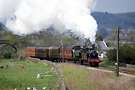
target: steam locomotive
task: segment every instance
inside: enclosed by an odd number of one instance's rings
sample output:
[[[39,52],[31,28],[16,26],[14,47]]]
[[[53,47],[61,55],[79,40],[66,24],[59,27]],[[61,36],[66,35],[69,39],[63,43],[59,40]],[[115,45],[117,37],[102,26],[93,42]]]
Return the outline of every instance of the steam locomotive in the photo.
[[[72,47],[27,47],[25,51],[26,57],[29,57],[42,59],[46,59],[50,61],[63,62],[67,61],[70,62],[78,63],[82,64],[86,64],[92,66],[99,66],[100,61],[101,62],[98,57],[98,52],[93,48],[83,48],[80,46],[74,46]]]

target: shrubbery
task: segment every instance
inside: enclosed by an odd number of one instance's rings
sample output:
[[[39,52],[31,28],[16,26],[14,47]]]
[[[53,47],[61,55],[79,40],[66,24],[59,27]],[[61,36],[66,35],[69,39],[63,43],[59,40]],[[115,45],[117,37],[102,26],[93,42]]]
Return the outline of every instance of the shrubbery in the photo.
[[[125,44],[125,45],[120,46],[119,53],[119,60],[121,63],[134,64],[135,64],[135,45],[129,45]],[[114,61],[116,61],[116,49],[112,49],[114,50],[111,50],[107,52],[107,57],[108,55],[109,60]]]
[[[104,58],[104,59],[100,64],[101,67],[107,67],[114,66],[114,64],[115,62],[110,61],[112,60],[108,60],[108,58]]]
[[[6,58],[7,59],[14,58],[16,54],[15,51],[11,46],[6,45],[0,48],[0,58]]]

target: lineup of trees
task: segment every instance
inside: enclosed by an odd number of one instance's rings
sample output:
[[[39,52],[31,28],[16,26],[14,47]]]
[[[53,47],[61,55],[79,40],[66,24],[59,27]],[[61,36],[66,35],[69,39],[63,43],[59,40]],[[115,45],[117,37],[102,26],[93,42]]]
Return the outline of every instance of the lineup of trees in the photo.
[[[32,46],[37,46],[41,47],[48,46],[61,46],[61,40],[64,46],[66,46],[73,45],[80,42],[79,38],[72,33],[70,31],[67,35],[67,32],[66,34],[62,33],[62,34],[56,31],[52,30],[46,30],[46,31],[44,30],[37,33],[35,33],[27,35],[21,35],[21,36],[13,34],[13,33],[5,29],[1,28],[0,29],[0,40],[8,40],[8,43],[15,44],[18,50],[18,51],[20,54],[21,55],[23,50],[24,50],[25,47]],[[14,51],[11,47],[7,45],[2,45],[1,43],[0,48],[0,57],[3,58],[3,57],[6,58],[10,58],[15,56],[15,57],[17,56],[13,54],[15,54]]]
[[[135,64],[135,33],[134,31],[130,31],[129,33],[129,31],[121,30],[119,35],[120,37],[120,41],[119,56],[119,60],[121,63],[134,64]],[[109,44],[107,45],[113,48],[116,47],[117,35],[117,31],[115,30],[110,34],[111,35],[107,37],[107,40],[110,41],[106,44]],[[108,59],[114,62],[116,62],[116,49],[111,49],[113,50],[109,50],[107,53],[107,55]]]
[[[119,60],[121,63],[130,64],[135,64],[135,45],[123,44],[125,45],[120,46],[119,53]],[[108,59],[114,62],[116,62],[116,51],[117,53],[116,49],[111,49],[113,50],[109,50],[107,53],[107,55]]]

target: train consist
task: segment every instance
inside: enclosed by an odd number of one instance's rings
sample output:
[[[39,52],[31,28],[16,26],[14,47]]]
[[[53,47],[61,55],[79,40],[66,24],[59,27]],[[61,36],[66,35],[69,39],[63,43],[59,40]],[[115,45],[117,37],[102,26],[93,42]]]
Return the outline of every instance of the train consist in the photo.
[[[101,62],[98,57],[98,54],[96,50],[92,48],[82,48],[79,46],[74,46],[72,47],[27,47],[25,51],[26,55],[26,57],[29,57],[42,59],[46,59],[50,61],[63,62],[67,61],[70,62],[78,63],[83,64],[87,64],[91,66],[99,66],[100,61]]]

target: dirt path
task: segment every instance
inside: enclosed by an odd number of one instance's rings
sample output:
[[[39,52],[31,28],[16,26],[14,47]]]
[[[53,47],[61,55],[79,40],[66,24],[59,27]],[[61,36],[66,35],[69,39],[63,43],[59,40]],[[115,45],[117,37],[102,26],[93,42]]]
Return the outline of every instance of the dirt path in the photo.
[[[69,90],[135,90],[134,84],[135,82],[135,76],[133,75],[122,73],[120,73],[120,77],[117,78],[114,71],[104,70],[105,69],[96,68],[85,66],[75,64],[71,63],[60,63],[62,64],[58,64],[59,68],[61,69],[64,75],[64,77],[65,83],[68,89]]]
[[[58,65],[56,64],[58,63],[49,62],[51,61],[44,60],[44,62],[50,64],[52,66],[53,66],[54,69],[59,76],[60,82],[60,90],[66,90],[66,87],[64,81],[64,76],[61,70],[60,70]]]
[[[80,67],[85,67],[86,69],[99,71],[111,73],[115,73],[115,71],[108,70],[99,68],[96,68],[83,66],[80,65]],[[120,75],[122,75],[135,78],[135,75],[124,73],[120,72]]]

